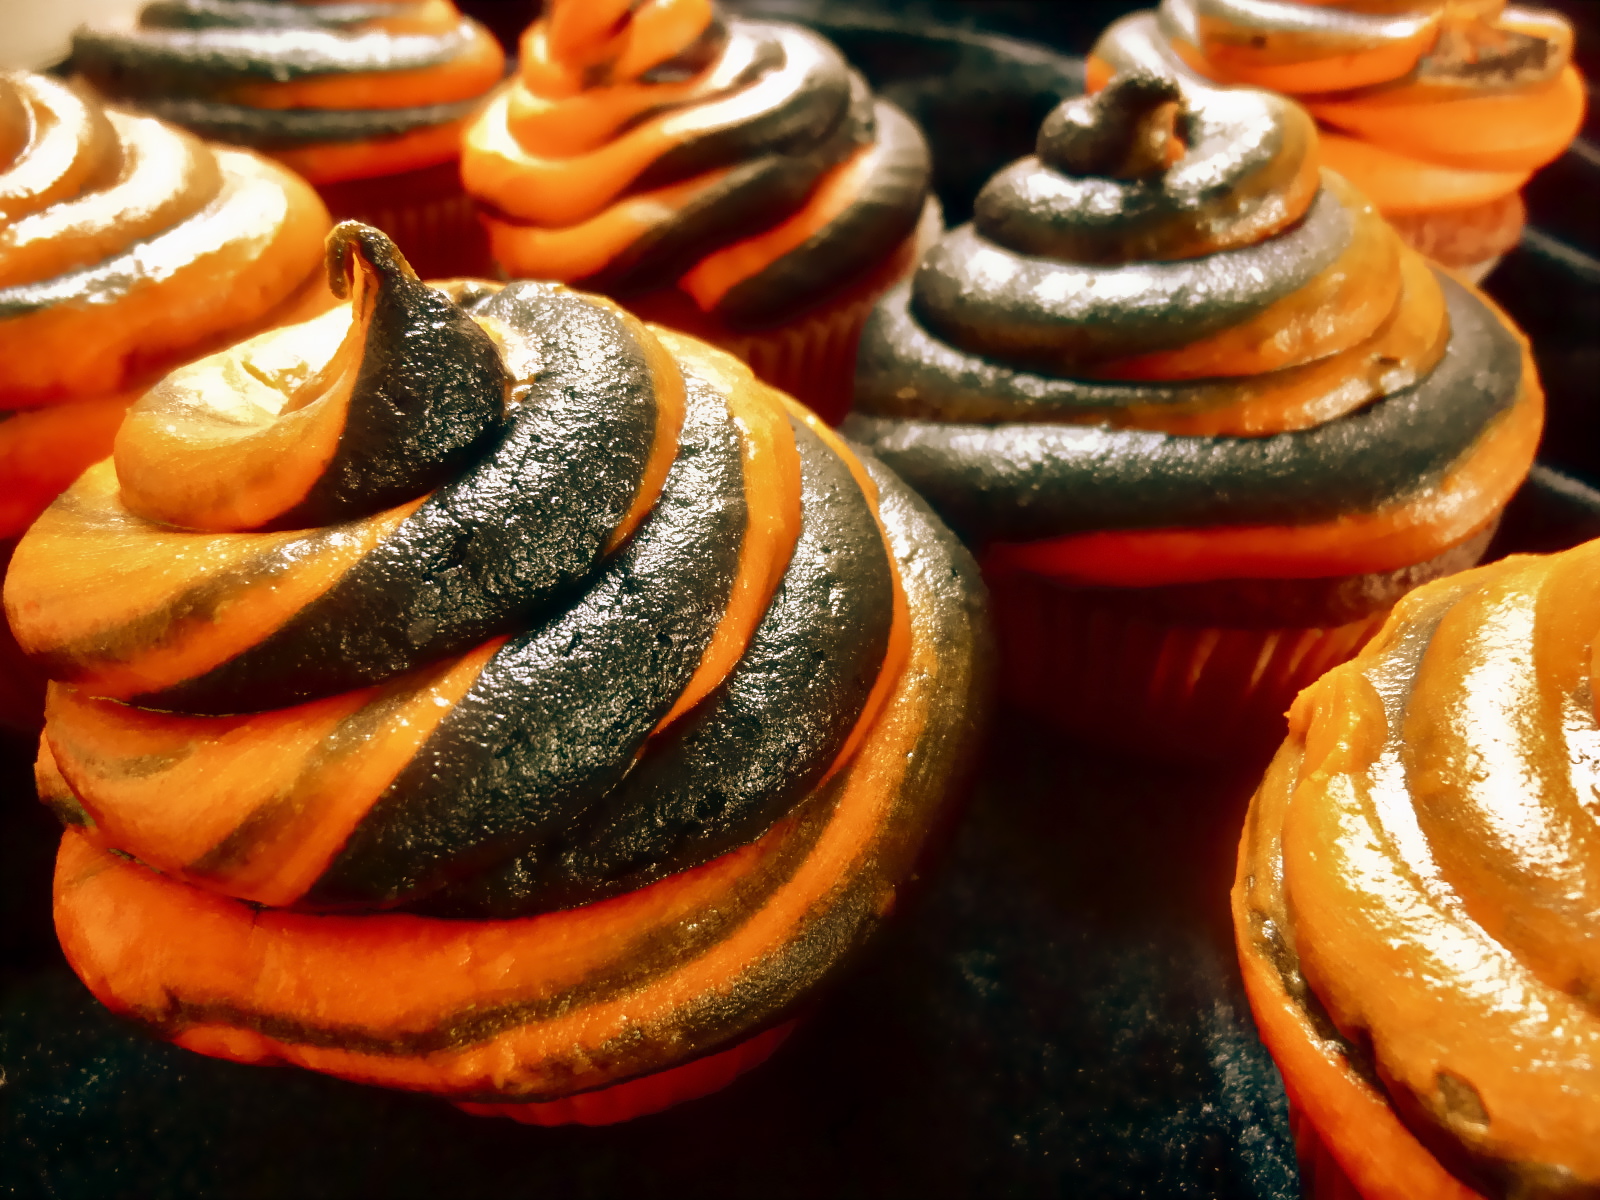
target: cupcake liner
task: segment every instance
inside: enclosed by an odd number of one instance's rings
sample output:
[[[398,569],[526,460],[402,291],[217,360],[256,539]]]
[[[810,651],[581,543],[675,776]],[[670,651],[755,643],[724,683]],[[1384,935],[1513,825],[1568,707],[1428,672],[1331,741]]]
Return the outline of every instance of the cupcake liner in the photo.
[[[319,185],[317,189],[335,221],[354,219],[370,224],[391,236],[420,278],[483,277],[491,271],[487,236],[477,219],[475,207],[461,186],[457,159],[452,160],[408,172]]]
[[[718,1091],[771,1056],[795,1028],[797,1021],[792,1020],[747,1039],[730,1048],[654,1074],[553,1101],[522,1103],[456,1103],[456,1107],[474,1115],[507,1117],[525,1124],[548,1126],[576,1124],[592,1126],[614,1124],[659,1111]]]
[[[1294,1143],[1299,1169],[1302,1200],[1364,1200],[1362,1194],[1343,1169],[1306,1114],[1291,1100],[1289,1104],[1289,1124]]]
[[[1526,220],[1526,207],[1519,192],[1495,200],[1464,208],[1411,213],[1385,213],[1386,218],[1405,243],[1439,264],[1454,270],[1474,284],[1479,283],[1509,250],[1517,244]]]
[[[1,612],[0,614],[0,729],[35,735],[42,726],[45,683],[45,677],[24,655]],[[14,539],[0,540],[0,580],[4,577],[17,543]]]
[[[1025,571],[991,571],[988,576],[997,629],[1002,699],[1069,732],[1146,753],[1154,750],[1205,758],[1236,755],[1241,749],[1266,748],[1284,736],[1286,711],[1297,693],[1333,666],[1352,657],[1383,624],[1388,607],[1347,623],[1325,628],[1287,626],[1235,628],[1218,625],[1187,625],[1124,612],[1116,591],[1075,589]]]

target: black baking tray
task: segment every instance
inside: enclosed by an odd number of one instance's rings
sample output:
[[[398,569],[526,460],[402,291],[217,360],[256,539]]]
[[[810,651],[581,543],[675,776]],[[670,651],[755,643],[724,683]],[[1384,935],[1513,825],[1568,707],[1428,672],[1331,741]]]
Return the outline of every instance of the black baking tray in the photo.
[[[969,1195],[1288,1198],[1299,1194],[1281,1084],[1254,1033],[1237,977],[1225,904],[1238,828],[1260,764],[1205,769],[1163,766],[1078,746],[1016,714],[1003,714],[988,742],[970,806],[949,847],[861,967],[818,1006],[770,1063],[718,1095],[618,1127],[538,1129],[464,1115],[432,1099],[368,1089],[299,1071],[235,1066],[153,1042],[97,1007],[63,963],[51,932],[48,895],[56,827],[32,798],[28,744],[0,740],[0,1191],[22,1197],[928,1197]],[[1128,4],[882,4],[762,0],[731,6],[806,19],[833,36],[879,85],[925,122],[936,148],[939,190],[949,216],[960,220],[986,174],[1027,149],[1042,114],[1081,85],[1082,61],[1069,56]],[[1490,554],[1557,549],[1600,535],[1597,332],[1600,328],[1600,154],[1581,145],[1529,189],[1535,225],[1489,286],[1532,335],[1551,399],[1544,460],[1511,505]]]

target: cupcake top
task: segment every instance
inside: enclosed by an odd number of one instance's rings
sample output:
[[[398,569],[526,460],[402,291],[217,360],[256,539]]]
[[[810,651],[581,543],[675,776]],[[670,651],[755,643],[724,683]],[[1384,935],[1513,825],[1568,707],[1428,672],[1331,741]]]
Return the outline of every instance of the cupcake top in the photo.
[[[1172,582],[1192,578],[1388,570],[1426,559],[1482,529],[1525,471],[1539,430],[1540,398],[1519,337],[1466,288],[1428,268],[1346,182],[1316,165],[1317,131],[1302,109],[1268,93],[1208,86],[1171,58],[1147,18],[1141,37],[1124,36],[1110,52],[1119,73],[1100,94],[1067,101],[1041,127],[1037,154],[1000,171],[979,194],[972,223],[951,231],[868,320],[858,362],[856,409],[845,428],[879,454],[971,539],[1028,544],[1017,561],[1116,582]],[[1209,545],[1172,542],[1158,550],[1152,537],[1173,529],[1204,532]]]
[[[251,154],[214,147],[157,120],[103,107],[61,82],[40,75],[4,73],[0,75],[0,410],[20,409],[118,391],[225,336],[258,327],[320,286],[321,245],[329,221],[325,207],[300,178]]]
[[[780,322],[886,258],[914,229],[926,202],[930,168],[926,143],[912,122],[895,107],[875,98],[830,43],[797,26],[725,18],[709,0],[553,0],[523,37],[517,78],[470,128],[462,160],[466,187],[488,211],[495,257],[513,274],[572,282],[621,295],[676,284],[704,311],[736,326],[751,327]]]
[[[1571,63],[1573,32],[1564,19],[1552,11],[1506,5],[1503,0],[1412,0],[1399,4],[1308,2],[1304,0],[1162,0],[1159,11],[1160,32],[1189,66],[1214,80],[1255,85],[1294,94],[1331,133],[1324,150],[1327,162],[1348,175],[1387,212],[1458,208],[1515,191],[1533,170],[1558,156],[1577,132],[1585,102],[1582,83]],[[1120,22],[1106,36],[1110,42],[1119,37]]]
[[[1246,830],[1234,900],[1238,934],[1263,1031],[1276,1053],[1289,1050],[1278,1013],[1363,1092],[1376,1093],[1444,1169],[1487,1197],[1585,1197],[1600,1189],[1600,1018],[1593,1001],[1600,985],[1600,840],[1594,809],[1599,730],[1594,650],[1600,625],[1600,541],[1554,556],[1513,558],[1427,586],[1408,596],[1364,653],[1302,692],[1291,713],[1291,734],[1255,798]],[[1302,1086],[1307,1112],[1333,1099],[1329,1088]]]
[[[101,92],[210,137],[255,148],[276,157],[318,184],[422,168],[457,157],[462,128],[504,72],[504,55],[485,28],[461,15],[448,0],[370,0],[340,4],[275,0],[155,0],[143,7],[133,28],[83,29],[74,37],[72,65]]]
[[[633,318],[609,302],[546,283],[423,285],[376,230],[346,222],[329,237],[329,278],[349,303],[307,323],[274,331],[172,373],[134,406],[118,437],[115,456],[89,470],[21,540],[7,581],[6,608],[19,641],[53,676],[45,739],[63,810],[99,843],[202,888],[268,905],[321,909],[412,908],[459,916],[521,916],[624,892],[752,841],[846,763],[900,683],[912,621],[896,561],[887,551],[876,486],[850,452],[725,355]]]

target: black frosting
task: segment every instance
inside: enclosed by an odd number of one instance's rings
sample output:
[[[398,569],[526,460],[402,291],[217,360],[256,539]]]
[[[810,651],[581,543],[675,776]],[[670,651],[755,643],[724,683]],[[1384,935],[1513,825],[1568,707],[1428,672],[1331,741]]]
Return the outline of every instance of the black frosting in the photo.
[[[871,508],[845,465],[802,425],[794,426],[802,467],[803,521],[801,535],[779,590],[737,666],[714,692],[654,739],[616,789],[555,835],[503,865],[429,898],[425,910],[446,915],[503,917],[584,903],[625,891],[710,859],[755,837],[817,786],[856,723],[884,660],[892,617],[894,584]]]
[[[427,894],[450,879],[516,853],[541,835],[562,826],[618,782],[655,724],[665,716],[690,679],[727,605],[746,523],[739,434],[719,392],[692,379],[680,449],[660,498],[641,529],[566,611],[511,640],[491,658],[471,688],[372,808],[305,899],[312,906],[385,905]]]
[[[986,425],[852,415],[843,427],[921,492],[950,524],[971,538],[1025,540],[1096,530],[1239,524],[1300,524],[1379,507],[1434,483],[1474,446],[1490,421],[1513,404],[1521,384],[1522,348],[1515,335],[1466,289],[1440,273],[1452,332],[1446,355],[1425,379],[1348,416],[1315,428],[1265,437],[1185,437],[1147,431],[1036,423]]]
[[[521,626],[549,610],[592,571],[637,494],[655,440],[657,416],[655,385],[644,350],[619,314],[549,284],[519,282],[480,302],[474,311],[502,322],[520,336],[540,367],[532,379],[519,379],[520,400],[494,447],[458,478],[443,486],[323,595],[266,638],[206,673],[135,702],[149,707],[199,713],[262,711],[375,683]],[[287,565],[314,551],[328,532],[313,529],[272,557]],[[214,600],[210,589],[174,602],[174,612],[203,611]],[[252,573],[271,570],[267,563],[250,565]]]
[[[267,150],[331,141],[353,141],[389,136],[460,120],[472,114],[482,103],[482,98],[413,107],[352,110],[326,109],[262,109],[193,97],[177,96],[147,96],[139,98],[140,109],[210,138]]]

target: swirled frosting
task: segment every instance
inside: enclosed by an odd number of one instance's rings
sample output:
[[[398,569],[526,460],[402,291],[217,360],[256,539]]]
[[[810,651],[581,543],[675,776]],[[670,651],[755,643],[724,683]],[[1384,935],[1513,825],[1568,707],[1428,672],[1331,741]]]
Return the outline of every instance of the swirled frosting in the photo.
[[[51,672],[45,743],[52,788],[95,841],[197,886],[262,904],[319,909],[418,908],[451,915],[521,916],[623,892],[751,841],[828,780],[865,737],[899,683],[914,620],[885,541],[875,485],[840,441],[816,431],[731,358],[553,283],[422,285],[376,230],[346,222],[329,237],[330,278],[350,304],[175,371],[142,399],[120,431],[114,458],[89,470],[21,541],[7,583],[7,609],[21,645]]]
[[[1556,555],[1514,558],[1427,586],[1407,597],[1368,649],[1303,692],[1291,712],[1291,733],[1252,804],[1234,897],[1241,952],[1264,1033],[1286,1067],[1291,1088],[1314,1118],[1342,1089],[1379,1097],[1446,1169],[1486,1196],[1588,1197],[1600,1190],[1600,927],[1600,832],[1594,808],[1600,746],[1594,654],[1600,622],[1600,542]],[[1292,1068],[1296,1045],[1338,1069],[1334,1087]],[[1409,1195],[1446,1193],[1415,1173]],[[1365,1149],[1345,1147],[1359,1177]]]
[[[1214,79],[1294,93],[1324,127],[1323,160],[1348,177],[1388,215],[1461,209],[1513,194],[1534,170],[1560,154],[1578,130],[1584,107],[1583,85],[1571,63],[1572,30],[1557,13],[1486,0],[1467,3],[1422,0],[1400,4],[1328,3],[1299,0],[1161,0],[1160,31],[1191,67]],[[1121,36],[1114,26],[1106,41]]]
[[[850,434],[868,445],[974,540],[1011,543],[1027,565],[1108,562],[1130,551],[1107,536],[1236,527],[1242,550],[1207,564],[1188,552],[1169,556],[1182,578],[1141,578],[1140,583],[1196,581],[1211,569],[1275,575],[1303,547],[1301,575],[1333,564],[1330,539],[1350,542],[1364,523],[1406,533],[1379,555],[1344,554],[1352,571],[1389,570],[1429,558],[1483,528],[1528,466],[1541,404],[1519,337],[1467,289],[1429,269],[1346,182],[1316,166],[1316,129],[1297,106],[1263,92],[1209,87],[1171,58],[1145,17],[1142,36],[1119,41],[1118,74],[1101,94],[1065,102],[1041,127],[1037,154],[1000,171],[979,194],[973,222],[947,234],[907,283],[885,297],[863,332]],[[1277,539],[1273,568],[1247,561],[1262,538]],[[1293,538],[1261,531],[1296,526]]]
[[[369,0],[340,4],[274,0],[155,0],[144,7],[132,29],[88,28],[74,35],[72,63],[100,92],[218,140],[246,145],[276,157],[318,184],[428,166],[455,158],[462,129],[504,72],[504,55],[485,28],[461,15],[449,0]]]
[[[252,154],[217,148],[154,119],[102,107],[60,82],[39,75],[0,74],[0,418],[0,496],[0,536],[16,534],[90,461],[104,455],[133,389],[178,360],[282,317],[320,287],[321,242],[329,224],[326,209],[302,180]]]
[[[724,18],[709,0],[601,0],[554,0],[524,35],[517,81],[493,101],[468,133],[462,164],[466,188],[491,212],[487,222],[495,256],[513,275],[577,282],[615,295],[677,285],[704,311],[739,328],[779,322],[881,263],[913,232],[926,202],[930,168],[926,143],[913,123],[895,107],[875,98],[831,44],[798,26]]]

